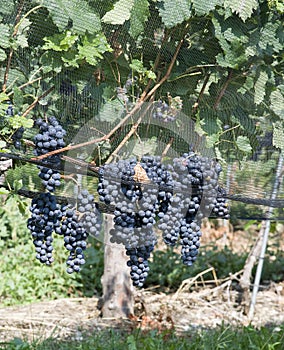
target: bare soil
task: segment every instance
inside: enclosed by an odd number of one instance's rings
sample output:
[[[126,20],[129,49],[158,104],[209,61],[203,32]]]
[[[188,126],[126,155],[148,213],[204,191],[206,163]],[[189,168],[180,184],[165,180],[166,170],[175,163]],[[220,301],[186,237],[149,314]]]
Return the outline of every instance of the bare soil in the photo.
[[[16,337],[32,340],[40,338],[55,337],[69,337],[80,339],[83,331],[91,331],[117,327],[127,330],[139,327],[143,329],[175,329],[179,334],[194,329],[211,328],[223,324],[239,326],[250,324],[257,327],[272,325],[276,326],[284,322],[284,282],[277,284],[272,283],[258,292],[254,316],[250,321],[244,313],[239,301],[239,295],[235,285],[240,273],[222,280],[218,280],[213,268],[203,272],[212,273],[212,280],[205,283],[201,274],[191,279],[184,281],[177,292],[169,295],[161,293],[155,293],[155,290],[143,290],[135,292],[135,315],[128,319],[115,320],[102,318],[98,307],[100,298],[74,298],[40,302],[24,306],[10,307],[0,309],[0,342],[7,341]],[[255,236],[242,232],[225,231],[221,229],[211,230],[207,238],[204,234],[203,240],[214,238],[217,246],[221,248],[225,244],[229,245],[234,251],[246,250],[250,248]]]

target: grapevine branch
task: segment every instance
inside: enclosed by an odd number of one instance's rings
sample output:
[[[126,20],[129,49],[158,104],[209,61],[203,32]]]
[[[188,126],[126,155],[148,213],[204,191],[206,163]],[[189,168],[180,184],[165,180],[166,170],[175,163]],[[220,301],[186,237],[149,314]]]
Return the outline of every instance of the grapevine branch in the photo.
[[[196,102],[193,107],[192,112],[192,114],[195,114],[203,97],[203,95],[205,91],[206,87],[210,77],[210,74],[207,74],[205,78],[201,89],[198,97]]]
[[[178,54],[183,43],[184,39],[181,39],[169,66],[165,75],[155,86],[149,93],[146,93],[150,85],[149,86],[150,81],[149,81],[147,86],[144,91],[144,92],[141,97],[142,98],[140,99],[145,101],[153,97],[155,92],[159,86],[160,86],[167,80],[170,75]],[[143,118],[146,114],[149,108],[149,105],[146,110],[147,111],[144,111],[142,116],[140,116],[136,123],[132,126],[131,130],[128,133],[124,138],[120,144],[114,151],[111,156],[108,160],[107,163],[111,162],[111,161],[118,153],[123,146],[130,138],[136,131]],[[159,60],[159,56],[158,56],[155,62],[155,68],[158,64]],[[158,87],[155,89],[156,85]]]
[[[34,107],[35,109],[35,107],[40,100],[46,97],[49,93],[55,89],[55,86],[53,86],[50,88],[41,95],[36,98],[33,102],[26,110],[22,115],[22,117],[26,117],[30,112]]]
[[[108,160],[107,159],[106,163],[110,163],[117,155],[120,150],[136,131],[143,118],[144,118],[147,113],[148,109],[149,111],[150,106],[147,106],[146,110],[142,113],[144,114],[140,116],[135,124],[133,124],[130,130],[121,142],[117,147],[112,153]]]
[[[231,69],[228,74],[227,78],[214,104],[214,109],[217,109],[222,98],[225,93],[226,90],[232,78],[233,74],[233,70]]]
[[[38,77],[19,86],[18,89],[22,90],[23,88],[32,84],[36,82],[41,80],[42,78],[43,77]],[[9,97],[14,94],[14,91],[12,91],[8,93],[7,96],[9,96]]]

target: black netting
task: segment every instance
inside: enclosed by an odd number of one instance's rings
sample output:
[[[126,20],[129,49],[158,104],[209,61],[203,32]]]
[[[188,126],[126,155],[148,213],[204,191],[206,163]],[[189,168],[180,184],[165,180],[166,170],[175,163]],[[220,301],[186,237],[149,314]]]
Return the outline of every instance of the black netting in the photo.
[[[0,38],[0,45],[6,57],[1,60],[0,77],[3,82],[3,90],[10,99],[15,113],[34,120],[52,115],[56,116],[67,133],[64,141],[68,147],[62,154],[61,164],[44,163],[48,167],[55,168],[65,175],[77,174],[84,175],[80,180],[90,189],[96,188],[99,169],[104,163],[134,157],[141,158],[143,154],[162,155],[165,163],[171,163],[172,159],[192,149],[198,154],[214,159],[218,158],[223,167],[220,182],[232,204],[232,216],[249,219],[268,217],[267,207],[274,207],[273,218],[283,219],[282,213],[284,197],[283,182],[279,180],[277,191],[273,194],[280,154],[279,147],[283,133],[275,133],[277,120],[264,121],[270,109],[248,86],[256,82],[245,80],[253,69],[259,69],[252,62],[242,69],[226,67],[216,63],[216,56],[220,54],[220,45],[226,45],[222,40],[204,40],[205,33],[217,31],[216,22],[208,21],[203,25],[204,17],[195,17],[190,21],[180,21],[171,27],[163,12],[163,4],[149,3],[149,13],[140,35],[133,35],[133,23],[125,21],[115,23],[99,22],[113,7],[115,1],[82,1],[74,2],[42,1],[12,1],[7,9],[0,5],[2,29],[9,28],[10,33]],[[23,181],[22,191],[41,191],[40,181],[37,177],[37,166],[25,160],[35,158],[33,140],[37,131],[33,128],[26,128],[22,146],[14,149],[12,140],[2,134],[1,138],[9,145],[12,155],[3,154],[3,159],[12,158],[16,168],[6,174],[6,180],[10,185],[20,177]],[[241,37],[248,28],[244,22],[233,17],[230,31],[219,27],[229,43],[235,32]],[[160,102],[174,107],[174,121],[168,120],[164,115],[159,119],[156,112]],[[67,179],[65,187],[55,192],[60,196],[72,197],[74,191]],[[3,100],[1,104],[1,126],[5,129],[5,111],[8,107],[8,101]],[[104,35],[98,38],[106,48],[100,52],[95,38],[101,31]],[[15,42],[15,49],[11,48],[7,42],[8,37]],[[221,12],[216,9],[215,21],[220,20]],[[271,82],[282,79],[271,74]],[[151,82],[148,77],[150,73],[156,73]],[[92,50],[97,50],[97,55],[91,55]],[[140,105],[140,99],[148,96]],[[154,84],[162,81],[160,87]],[[141,61],[146,65],[140,67]],[[224,20],[224,28],[228,23]],[[278,173],[282,179],[282,171]]]

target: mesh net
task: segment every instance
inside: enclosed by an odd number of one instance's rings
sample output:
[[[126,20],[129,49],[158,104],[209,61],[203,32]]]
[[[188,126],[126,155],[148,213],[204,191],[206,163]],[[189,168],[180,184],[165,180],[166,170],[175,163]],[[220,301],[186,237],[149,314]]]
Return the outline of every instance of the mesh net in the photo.
[[[213,41],[202,41],[205,32],[200,31],[202,20],[193,20],[189,26],[183,22],[172,29],[164,24],[161,14],[166,11],[167,1],[158,11],[154,2],[150,4],[148,18],[142,35],[133,36],[134,27],[123,21],[129,11],[129,5],[117,5],[115,18],[111,21],[105,16],[113,9],[115,1],[71,1],[20,1],[5,1],[0,5],[3,36],[0,42],[4,54],[0,69],[3,91],[10,97],[15,113],[34,120],[39,116],[56,115],[67,132],[65,141],[68,146],[62,154],[61,166],[56,165],[66,178],[66,186],[55,193],[59,196],[74,197],[74,181],[95,193],[99,167],[105,163],[136,156],[139,160],[143,154],[160,155],[166,163],[192,148],[199,154],[224,161],[220,182],[232,204],[231,217],[246,219],[283,219],[284,192],[282,178],[281,151],[273,145],[281,143],[282,134],[272,134],[272,125],[264,120],[269,107],[260,102],[252,111],[251,104],[257,98],[251,93],[243,90],[243,80],[232,70],[223,70],[216,64],[217,44]],[[33,128],[25,128],[24,143],[20,149],[12,149],[10,154],[3,154],[3,159],[12,158],[16,168],[6,174],[6,179],[11,185],[19,176],[23,182],[22,193],[41,192],[40,181],[37,177],[37,167],[32,142],[37,131]],[[159,101],[165,102],[174,109],[174,122],[153,117]],[[232,21],[231,32],[245,31],[245,24],[240,21]],[[5,104],[5,100],[2,104],[2,127],[5,128]],[[154,71],[156,76],[152,79],[160,84],[147,86]],[[151,62],[152,68],[139,66],[140,62]],[[100,31],[99,18],[104,18],[106,23]],[[7,39],[15,41],[15,49],[10,47]],[[73,180],[67,181],[71,174],[75,174]],[[182,99],[182,108],[178,107]],[[273,212],[267,210],[273,206]],[[212,30],[209,24],[207,30]]]

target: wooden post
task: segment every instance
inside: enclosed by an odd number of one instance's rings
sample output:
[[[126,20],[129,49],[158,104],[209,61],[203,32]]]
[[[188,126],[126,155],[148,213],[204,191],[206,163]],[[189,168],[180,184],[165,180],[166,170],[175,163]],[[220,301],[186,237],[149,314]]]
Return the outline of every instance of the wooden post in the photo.
[[[103,295],[102,300],[102,314],[103,318],[124,318],[133,315],[134,309],[133,287],[131,281],[129,273],[129,268],[126,263],[128,259],[125,253],[124,245],[111,244],[109,240],[109,233],[113,225],[113,216],[109,214],[104,214],[105,243],[104,274],[102,278]]]

